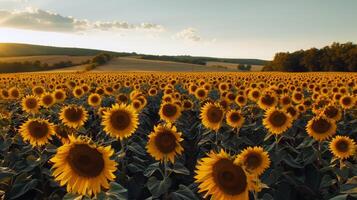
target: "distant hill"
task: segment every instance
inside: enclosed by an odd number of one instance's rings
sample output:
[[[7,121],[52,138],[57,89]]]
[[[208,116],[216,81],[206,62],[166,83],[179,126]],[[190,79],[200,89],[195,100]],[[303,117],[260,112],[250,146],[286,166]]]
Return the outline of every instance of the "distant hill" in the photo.
[[[35,56],[52,55],[56,55],[79,56],[93,56],[95,55],[103,52],[112,54],[119,55],[120,53],[108,51],[89,49],[78,48],[56,47],[49,46],[33,45],[29,44],[7,43],[0,43],[0,57],[6,57],[29,56]]]
[[[37,45],[26,44],[12,43],[0,43],[0,57],[6,57],[29,56],[59,55],[76,56],[93,56],[102,52],[110,54],[116,56],[135,56],[143,59],[152,60],[171,61],[176,62],[180,62],[193,64],[206,65],[207,62],[221,62],[241,64],[260,65],[264,65],[269,61],[257,59],[233,59],[223,58],[205,57],[185,56],[187,55],[171,56],[163,55],[163,56],[132,53],[120,52],[106,51],[93,49],[75,48],[61,47],[57,47]]]

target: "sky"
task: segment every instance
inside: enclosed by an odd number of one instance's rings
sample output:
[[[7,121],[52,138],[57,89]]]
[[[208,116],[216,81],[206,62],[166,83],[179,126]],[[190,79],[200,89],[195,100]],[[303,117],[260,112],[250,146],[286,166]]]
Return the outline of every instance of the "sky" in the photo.
[[[37,44],[55,46],[87,48],[161,55],[182,55],[207,56],[233,58],[249,58],[272,59],[276,52],[294,51],[314,47],[320,48],[335,42],[357,42],[357,0],[301,0],[297,1],[287,0],[178,0],[49,0],[0,0],[0,42],[11,42]]]

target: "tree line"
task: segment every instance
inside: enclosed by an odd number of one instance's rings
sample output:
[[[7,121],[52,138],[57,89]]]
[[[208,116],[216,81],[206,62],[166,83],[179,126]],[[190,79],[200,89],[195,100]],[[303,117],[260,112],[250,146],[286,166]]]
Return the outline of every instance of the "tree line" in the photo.
[[[91,60],[86,60],[80,63],[74,63],[70,60],[66,61],[60,61],[51,65],[47,63],[39,61],[39,60],[34,61],[14,62],[0,62],[0,73],[26,72],[42,71],[70,67],[78,65],[83,65],[88,64],[86,68],[86,70],[90,70],[95,68],[96,66],[105,64],[106,63],[114,57],[110,54],[106,53],[100,53],[92,58]]]
[[[263,71],[280,71],[297,72],[320,71],[337,71],[352,72],[357,71],[357,45],[351,42],[341,44],[336,42],[331,45],[320,48],[322,49],[313,48],[306,50],[301,50],[290,53],[291,52],[282,52],[275,54],[274,59],[266,64],[263,69]]]

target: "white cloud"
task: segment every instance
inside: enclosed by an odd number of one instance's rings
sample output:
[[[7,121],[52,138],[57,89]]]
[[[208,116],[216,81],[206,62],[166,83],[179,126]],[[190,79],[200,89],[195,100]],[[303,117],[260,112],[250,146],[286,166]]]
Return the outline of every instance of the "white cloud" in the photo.
[[[138,29],[143,30],[156,31],[160,31],[164,30],[164,27],[160,25],[149,23],[132,24],[127,22],[115,21],[106,22],[96,21],[90,21],[81,19],[77,19],[70,16],[63,16],[59,14],[44,10],[31,8],[27,8],[27,9],[19,11],[12,11],[0,10],[0,27],[4,27],[13,28],[33,30],[42,31],[65,32],[74,32],[90,30],[100,30],[104,31],[115,30],[136,30]]]
[[[174,38],[187,40],[191,41],[198,42],[202,40],[201,36],[199,35],[196,29],[192,28],[187,28],[179,32],[175,35],[174,34]]]

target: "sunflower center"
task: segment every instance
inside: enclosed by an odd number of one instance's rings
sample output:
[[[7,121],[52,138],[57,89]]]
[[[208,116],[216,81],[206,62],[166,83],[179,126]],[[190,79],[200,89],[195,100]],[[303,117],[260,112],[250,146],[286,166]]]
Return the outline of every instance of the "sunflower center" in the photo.
[[[243,103],[245,100],[245,98],[241,96],[239,96],[237,100],[239,103]]]
[[[269,122],[275,127],[279,127],[283,126],[286,122],[287,120],[287,116],[282,112],[278,111],[274,111],[270,116],[269,118]]]
[[[128,112],[121,110],[117,110],[113,112],[112,113],[110,117],[110,122],[114,129],[119,130],[124,130],[130,125],[131,121],[130,117]]]
[[[349,148],[348,148],[349,146],[347,142],[343,140],[341,140],[337,142],[336,147],[339,152],[347,152]]]
[[[62,99],[64,96],[62,92],[56,92],[55,94],[55,98],[58,99]]]
[[[294,96],[296,100],[301,100],[302,98],[302,94],[298,93],[296,93],[295,96]]]
[[[286,105],[290,104],[290,100],[287,96],[286,98],[283,98],[282,102],[285,106]]]
[[[19,97],[19,91],[17,90],[12,90],[11,92],[11,96],[16,98]]]
[[[218,123],[222,120],[223,116],[223,111],[217,107],[213,106],[214,107],[210,107],[207,112],[207,117],[210,122],[214,123]]]
[[[45,91],[40,87],[34,89],[35,94],[40,95]]]
[[[167,104],[163,106],[163,114],[168,117],[172,117],[173,116],[177,113],[177,109],[176,106],[175,106],[171,104]]]
[[[46,136],[48,134],[49,130],[48,125],[45,123],[37,121],[31,121],[28,126],[30,135],[35,138],[42,138]]]
[[[352,102],[351,98],[347,97],[343,98],[342,101],[343,105],[350,105]]]
[[[45,105],[49,105],[52,104],[53,100],[52,96],[51,95],[47,95],[45,96],[44,96],[42,100]]]
[[[241,118],[240,114],[238,113],[232,113],[230,116],[231,121],[236,122],[238,122]]]
[[[68,138],[68,133],[64,128],[56,127],[55,130],[58,135],[63,138]]]
[[[287,111],[293,118],[297,113],[297,111],[292,107],[288,107],[287,110]]]
[[[82,96],[82,92],[83,93],[81,89],[76,89],[78,90],[75,90],[76,95],[80,96],[81,94]]]
[[[237,165],[234,165],[232,161],[224,158],[216,162],[213,166],[213,170],[212,174],[215,182],[220,189],[225,193],[229,194],[230,195],[237,195],[242,193],[246,190],[247,186],[247,178],[245,173],[241,167]]]
[[[205,92],[204,90],[199,90],[197,93],[198,96],[200,97],[204,97],[206,93]]]
[[[255,98],[255,99],[259,98],[260,94],[258,91],[254,91],[252,94],[253,98]]]
[[[37,104],[37,100],[33,98],[30,98],[26,100],[25,104],[27,108],[31,109],[36,108]]]
[[[8,97],[9,95],[8,91],[4,90],[2,90],[2,94],[4,97]]]
[[[124,95],[119,95],[118,98],[119,101],[121,102],[125,102],[129,99]]]
[[[97,177],[103,171],[104,167],[104,160],[101,153],[96,149],[91,147],[86,144],[77,144],[71,148],[69,152],[68,158],[68,162],[72,170],[73,170],[80,176],[90,178]]]
[[[91,102],[94,103],[98,103],[99,100],[98,96],[92,96],[91,98]]]
[[[252,153],[248,155],[246,159],[245,164],[249,170],[250,169],[253,170],[257,168],[262,164],[262,160],[261,156],[255,153]]]
[[[331,128],[331,124],[326,120],[322,118],[320,118],[318,119],[313,121],[312,126],[313,131],[319,134],[323,134],[327,132]]]
[[[265,95],[264,97],[263,95],[261,102],[262,100],[262,103],[269,106],[269,105],[273,105],[275,101],[273,97],[269,95]]]
[[[326,108],[324,113],[325,113],[326,116],[330,118],[333,118],[338,115],[338,109],[332,106],[330,106]]]
[[[173,133],[169,131],[165,131],[160,133],[159,133],[155,139],[155,144],[159,151],[166,154],[174,151],[177,145],[176,142],[176,138],[173,134]]]
[[[79,109],[71,107],[67,109],[66,109],[64,114],[66,119],[71,122],[77,122],[81,120],[82,118],[83,113],[82,109]]]

